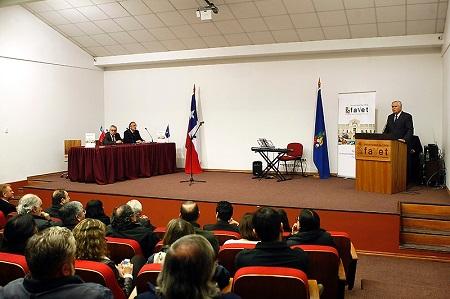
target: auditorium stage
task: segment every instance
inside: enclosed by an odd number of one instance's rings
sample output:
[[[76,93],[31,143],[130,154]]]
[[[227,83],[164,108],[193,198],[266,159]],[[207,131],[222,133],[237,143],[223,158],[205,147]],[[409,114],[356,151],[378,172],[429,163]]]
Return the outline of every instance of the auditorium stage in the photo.
[[[278,182],[274,179],[252,179],[252,175],[248,173],[238,173],[209,171],[195,176],[196,179],[205,180],[207,183],[196,183],[191,186],[187,183],[179,183],[182,180],[190,178],[182,172],[114,183],[107,185],[101,185],[72,182],[55,174],[36,176],[28,179],[29,184],[24,192],[29,193],[34,188],[51,190],[63,188],[71,192],[78,192],[96,194],[118,195],[178,200],[193,200],[201,202],[217,202],[221,200],[227,200],[233,203],[243,205],[261,205],[278,207],[301,208],[307,207],[322,210],[360,212],[398,214],[398,202],[409,202],[450,204],[450,197],[445,189],[436,189],[431,187],[419,186],[410,187],[406,192],[390,195],[355,191],[355,180],[334,177],[324,180],[311,177],[294,176],[292,180]]]

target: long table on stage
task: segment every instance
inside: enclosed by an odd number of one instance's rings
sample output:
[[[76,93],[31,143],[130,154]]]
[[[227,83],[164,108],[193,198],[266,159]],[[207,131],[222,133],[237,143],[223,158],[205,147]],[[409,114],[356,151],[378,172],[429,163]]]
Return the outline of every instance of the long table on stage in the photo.
[[[68,157],[68,176],[71,181],[102,184],[110,184],[119,181],[172,173],[176,171],[176,148],[175,143],[150,143],[148,144],[126,144],[107,146],[101,146],[96,148],[73,147],[69,150]]]

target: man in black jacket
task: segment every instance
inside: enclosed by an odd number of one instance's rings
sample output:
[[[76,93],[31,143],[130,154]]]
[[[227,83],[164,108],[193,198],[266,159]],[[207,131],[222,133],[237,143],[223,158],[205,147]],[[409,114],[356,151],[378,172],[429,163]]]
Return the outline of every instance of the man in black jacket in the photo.
[[[414,131],[412,117],[409,113],[402,111],[402,103],[398,100],[394,100],[391,105],[392,111],[393,113],[388,116],[386,124],[383,133],[391,135],[394,138],[400,141],[405,142],[409,145],[411,142]]]
[[[44,211],[49,214],[52,217],[60,218],[59,211],[62,206],[67,203],[70,202],[70,197],[67,191],[63,189],[58,189],[53,192],[52,197],[52,206]]]
[[[14,192],[12,189],[10,184],[4,184],[0,186],[0,212],[1,210],[6,218],[9,213],[16,211],[16,207],[12,204],[9,202],[12,198],[13,200]]]
[[[209,231],[218,230],[222,230],[235,232],[239,232],[239,223],[232,219],[233,211],[233,207],[231,203],[227,201],[221,201],[217,203],[216,212],[216,216],[217,222],[214,224],[210,224],[204,225],[203,229]]]
[[[138,130],[137,131],[137,126],[135,122],[133,121],[134,122],[130,122],[128,129],[124,132],[124,136],[123,141],[125,143],[143,143],[144,141],[141,136]]]
[[[117,127],[115,125],[111,125],[109,130],[105,135],[105,137],[103,141],[103,145],[106,145],[119,144],[123,143],[122,139],[117,131]]]
[[[294,225],[292,229],[292,236],[287,239],[287,243],[289,246],[296,245],[319,245],[337,247],[331,235],[326,231],[320,227],[320,217],[314,210],[310,209],[302,209],[297,222]]]
[[[186,201],[182,203],[180,210],[180,218],[192,224],[194,228],[195,233],[201,235],[207,239],[211,244],[217,256],[219,250],[219,244],[217,239],[212,233],[208,231],[202,230],[197,222],[200,215],[200,211],[197,204],[192,201]]]
[[[264,207],[258,209],[254,214],[252,222],[256,232],[261,241],[255,245],[255,249],[241,251],[236,257],[235,263],[236,269],[248,266],[265,266],[286,267],[298,269],[307,273],[308,267],[308,256],[302,249],[290,249],[286,242],[282,240],[283,225],[281,220],[281,216],[274,208]]]
[[[133,239],[137,241],[140,245],[144,255],[146,259],[152,254],[155,246],[159,241],[158,237],[154,234],[152,229],[145,227],[138,223],[136,216],[130,206],[125,204],[120,206],[113,211],[111,223],[107,228],[106,236],[108,236],[120,238]]]

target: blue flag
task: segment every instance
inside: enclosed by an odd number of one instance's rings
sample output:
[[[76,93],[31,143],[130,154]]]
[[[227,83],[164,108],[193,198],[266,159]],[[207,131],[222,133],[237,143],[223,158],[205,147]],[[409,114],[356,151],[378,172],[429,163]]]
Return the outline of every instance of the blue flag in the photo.
[[[170,137],[170,133],[169,126],[168,124],[165,132],[165,137],[168,138]]]
[[[313,152],[313,157],[314,163],[318,170],[321,179],[325,179],[330,177],[329,160],[328,158],[327,141],[323,110],[320,85],[320,79],[319,81],[319,86],[317,98],[316,116],[315,123],[314,145]]]

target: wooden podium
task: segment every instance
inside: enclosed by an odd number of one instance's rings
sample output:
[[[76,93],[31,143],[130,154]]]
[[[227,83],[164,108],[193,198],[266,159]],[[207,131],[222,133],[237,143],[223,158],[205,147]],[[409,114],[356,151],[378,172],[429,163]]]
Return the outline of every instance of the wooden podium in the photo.
[[[401,192],[406,190],[407,169],[407,144],[396,140],[383,140],[383,135],[381,134],[357,134],[356,139],[355,153],[356,159],[356,191],[363,191],[390,194]],[[374,137],[378,139],[364,139]]]

